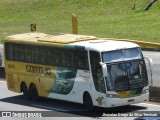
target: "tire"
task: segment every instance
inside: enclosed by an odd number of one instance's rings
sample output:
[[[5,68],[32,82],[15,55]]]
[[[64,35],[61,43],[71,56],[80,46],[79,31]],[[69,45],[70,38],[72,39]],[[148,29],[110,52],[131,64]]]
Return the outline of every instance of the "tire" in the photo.
[[[29,99],[31,98],[29,91],[26,84],[24,83],[22,83],[21,88],[21,90],[23,94],[24,98]]]
[[[39,99],[39,97],[37,89],[35,85],[33,83],[30,87],[30,90],[29,88],[31,99],[34,101],[38,101]]]
[[[83,98],[83,102],[84,106],[87,111],[92,111],[93,109],[93,103],[91,97],[89,93],[85,93]]]

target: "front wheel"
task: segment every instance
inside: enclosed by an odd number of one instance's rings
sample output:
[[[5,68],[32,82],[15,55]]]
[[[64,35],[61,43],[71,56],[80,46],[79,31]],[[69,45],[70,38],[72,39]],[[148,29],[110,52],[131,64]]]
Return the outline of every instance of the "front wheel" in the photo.
[[[93,110],[93,105],[91,97],[89,93],[85,93],[84,95],[83,102],[84,105],[87,110],[89,111]]]
[[[21,90],[23,94],[23,95],[26,99],[30,99],[31,97],[28,89],[26,84],[24,83],[23,82],[21,86]]]
[[[37,89],[35,85],[33,85],[35,84],[31,85],[29,90],[30,92],[31,97],[33,101],[38,101],[39,99],[39,97]]]

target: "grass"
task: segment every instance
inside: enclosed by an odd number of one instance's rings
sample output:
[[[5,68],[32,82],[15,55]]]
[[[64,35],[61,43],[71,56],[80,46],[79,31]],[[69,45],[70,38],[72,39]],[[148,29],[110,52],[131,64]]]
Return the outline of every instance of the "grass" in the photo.
[[[0,40],[3,40],[5,36],[13,34],[20,33],[31,32],[29,27],[31,23],[37,23],[37,32],[42,32],[50,34],[65,33],[72,33],[72,29],[71,16],[73,14],[77,14],[79,26],[78,27],[79,34],[83,34],[92,35],[100,37],[115,38],[119,38],[134,39],[146,41],[156,42],[160,42],[159,38],[160,38],[159,30],[160,26],[160,18],[159,16],[160,4],[159,0],[149,11],[144,12],[143,10],[144,8],[150,0],[84,0],[86,1],[78,0],[20,0],[0,0]],[[134,3],[136,7],[132,10]]]

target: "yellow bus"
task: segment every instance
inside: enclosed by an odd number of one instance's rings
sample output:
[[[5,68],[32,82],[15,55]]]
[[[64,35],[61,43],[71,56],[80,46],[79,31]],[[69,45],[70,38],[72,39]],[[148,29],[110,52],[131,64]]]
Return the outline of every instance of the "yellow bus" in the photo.
[[[5,65],[7,85],[9,90],[21,93],[22,92],[25,98],[35,100],[35,101],[39,99],[39,97],[46,97],[61,100],[84,104],[87,110],[91,110],[95,106],[107,108],[112,107],[127,105],[147,101],[149,96],[149,83],[146,66],[143,55],[139,46],[133,43],[127,42],[108,40],[102,40],[97,38],[93,36],[77,35],[71,34],[64,34],[50,35],[42,33],[26,33],[22,34],[7,36],[5,40]],[[150,60],[149,62],[151,67]]]

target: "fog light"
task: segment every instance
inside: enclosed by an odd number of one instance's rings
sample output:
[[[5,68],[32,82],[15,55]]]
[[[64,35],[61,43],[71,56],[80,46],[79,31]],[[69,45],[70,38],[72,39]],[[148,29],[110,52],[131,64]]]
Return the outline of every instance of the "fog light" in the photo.
[[[148,93],[150,91],[147,89],[145,90],[144,91],[143,89],[142,94]]]

